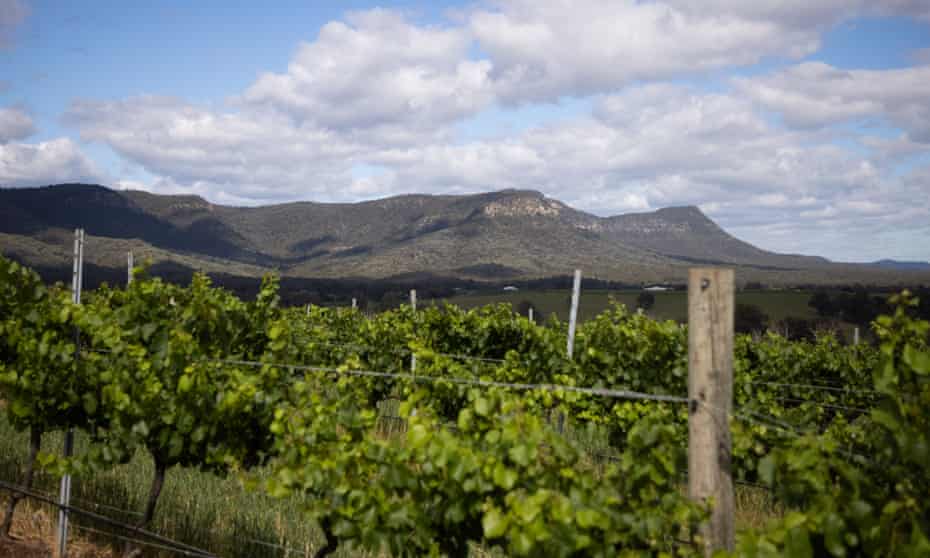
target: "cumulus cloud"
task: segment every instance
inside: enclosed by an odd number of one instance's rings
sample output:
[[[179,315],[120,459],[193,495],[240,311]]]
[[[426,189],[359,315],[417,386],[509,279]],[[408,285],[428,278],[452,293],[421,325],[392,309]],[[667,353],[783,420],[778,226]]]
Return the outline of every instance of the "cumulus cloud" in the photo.
[[[763,106],[780,114],[789,126],[805,128],[817,127],[862,118],[883,118],[891,125],[906,130],[913,139],[925,143],[930,143],[930,65],[890,70],[844,70],[819,62],[810,62],[797,65],[770,75],[735,80],[737,87]]]
[[[104,178],[94,165],[69,138],[59,138],[35,144],[11,143],[0,145],[0,185],[7,187],[30,187],[65,182],[98,182]]]
[[[491,74],[497,95],[510,102],[554,101],[561,97],[608,93],[633,83],[661,80],[737,66],[748,66],[770,56],[797,60],[818,50],[823,32],[842,21],[861,16],[900,15],[930,20],[930,4],[924,0],[785,0],[774,2],[749,2],[742,0],[561,0],[546,2],[531,0],[497,0],[490,7],[477,8],[469,14],[468,27],[493,64]]]
[[[709,94],[667,84],[637,87],[600,99],[593,116],[533,129],[514,139],[426,148],[395,159],[396,180],[407,183],[439,184],[466,190],[508,187],[539,188],[573,204],[602,213],[683,203],[714,204],[721,216],[745,221],[762,218],[768,210],[823,204],[880,181],[879,171],[871,163],[840,148],[807,133],[781,130],[766,122],[749,101],[729,94]]]
[[[296,122],[287,116],[274,111],[250,110],[234,112],[190,104],[178,99],[152,96],[141,96],[118,101],[75,101],[65,116],[65,122],[79,127],[83,140],[104,142],[119,154],[167,181],[158,183],[169,193],[174,191],[173,185],[184,185],[215,200],[218,194],[228,201],[262,203],[299,198],[322,198],[343,190],[342,185],[350,176],[349,167],[363,154],[370,150],[371,137],[361,137],[351,131],[340,133],[305,122]],[[378,141],[391,141],[377,135]]]
[[[494,64],[492,73],[498,93],[506,99],[517,102],[553,100],[565,95],[585,95],[613,90],[639,80],[660,80],[674,76],[757,62],[764,56],[801,57],[814,51],[819,45],[819,23],[836,17],[836,8],[808,9],[815,24],[797,25],[788,18],[764,17],[766,10],[740,7],[743,3],[719,2],[733,8],[728,10],[707,10],[692,2],[637,2],[633,0],[598,0],[543,2],[528,0],[497,2],[497,9],[478,9],[470,15],[469,27]]]
[[[4,144],[10,141],[23,139],[35,133],[35,129],[32,118],[25,111],[21,109],[9,107],[0,107],[0,145]]]
[[[491,64],[485,60],[468,60],[467,53],[472,40],[463,28],[424,27],[411,24],[400,14],[385,10],[350,13],[346,22],[332,22],[325,25],[314,42],[302,44],[284,74],[264,73],[242,96],[242,102],[278,109],[299,119],[322,127],[363,128],[401,123],[406,127],[435,127],[474,113],[488,105],[492,98],[488,75]]]

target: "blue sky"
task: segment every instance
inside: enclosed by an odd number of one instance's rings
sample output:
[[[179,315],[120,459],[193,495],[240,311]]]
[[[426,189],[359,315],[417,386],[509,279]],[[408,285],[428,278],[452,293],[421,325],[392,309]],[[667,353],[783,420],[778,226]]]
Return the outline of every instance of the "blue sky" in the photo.
[[[61,2],[0,0],[0,186],[19,187],[78,180],[163,193],[193,192],[215,202],[248,205],[298,200],[353,201],[410,192],[465,193],[504,188],[532,188],[584,210],[603,215],[694,203],[739,237],[768,249],[860,262],[884,257],[930,260],[930,2],[839,0],[749,3],[732,0],[417,2],[276,2],[270,7],[258,2]]]

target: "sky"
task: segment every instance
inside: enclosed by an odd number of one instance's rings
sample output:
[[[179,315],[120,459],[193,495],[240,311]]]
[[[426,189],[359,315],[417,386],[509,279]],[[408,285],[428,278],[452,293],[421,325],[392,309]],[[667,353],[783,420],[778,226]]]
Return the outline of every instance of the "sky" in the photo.
[[[824,256],[837,261],[930,260],[930,0],[638,0],[502,0],[467,2],[293,2],[163,1],[159,2],[0,0],[0,187],[26,187],[65,182],[88,182],[165,194],[193,193],[220,204],[259,205],[292,201],[358,201],[406,193],[462,194],[509,188],[537,190],[577,208],[602,216],[694,204],[734,235],[768,250]]]

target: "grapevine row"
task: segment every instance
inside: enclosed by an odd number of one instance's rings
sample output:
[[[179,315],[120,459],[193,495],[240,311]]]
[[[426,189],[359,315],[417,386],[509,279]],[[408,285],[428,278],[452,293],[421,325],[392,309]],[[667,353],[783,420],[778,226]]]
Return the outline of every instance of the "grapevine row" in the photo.
[[[474,543],[524,556],[689,555],[702,552],[696,528],[708,510],[685,499],[680,488],[687,444],[687,405],[618,400],[565,390],[512,391],[441,381],[417,382],[405,377],[415,356],[417,375],[514,383],[591,387],[680,396],[687,392],[687,332],[675,322],[659,322],[617,306],[578,327],[572,360],[564,352],[566,325],[554,320],[538,326],[502,305],[467,311],[454,307],[400,308],[368,318],[351,309],[279,307],[276,279],[266,278],[256,299],[245,303],[198,274],[186,288],[146,277],[141,269],[127,289],[101,288],[76,306],[61,288],[44,286],[35,272],[0,258],[0,396],[13,426],[31,432],[32,459],[23,483],[30,485],[34,463],[54,472],[82,475],[128,460],[140,447],[150,455],[156,470],[140,527],[151,521],[167,471],[178,464],[235,476],[275,496],[303,496],[307,514],[327,536],[319,557],[345,545],[405,555],[465,556]],[[880,346],[845,346],[829,335],[812,342],[791,342],[775,335],[737,337],[735,351],[734,478],[767,486],[790,511],[763,530],[740,533],[740,555],[920,555],[928,546],[930,363],[926,323],[910,318],[906,309],[915,302],[904,294],[894,315],[876,321]],[[578,444],[555,432],[547,419],[563,412],[575,427],[606,430],[617,459],[603,469],[595,467]],[[91,441],[88,452],[67,459],[40,451],[43,434],[72,427],[84,431]],[[399,440],[377,429],[379,404],[397,398],[409,428]],[[339,370],[379,370],[379,376],[340,375]],[[6,513],[3,533],[8,533],[16,498]]]

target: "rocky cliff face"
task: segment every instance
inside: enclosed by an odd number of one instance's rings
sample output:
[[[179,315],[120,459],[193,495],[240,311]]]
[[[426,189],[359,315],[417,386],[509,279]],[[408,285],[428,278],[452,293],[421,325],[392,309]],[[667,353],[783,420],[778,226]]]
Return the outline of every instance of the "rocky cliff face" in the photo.
[[[565,206],[559,202],[546,198],[539,193],[525,195],[516,195],[488,203],[483,209],[484,216],[493,217],[545,217],[558,218]]]

